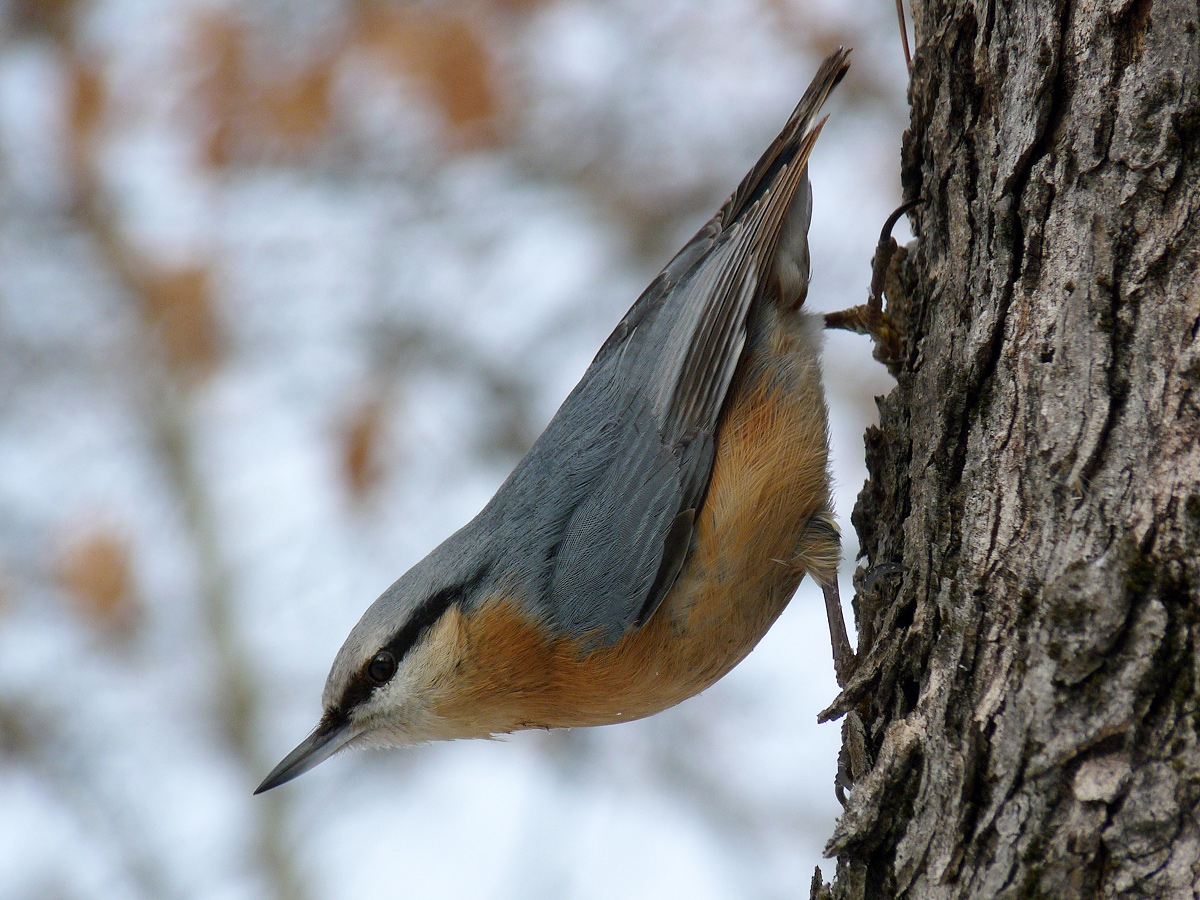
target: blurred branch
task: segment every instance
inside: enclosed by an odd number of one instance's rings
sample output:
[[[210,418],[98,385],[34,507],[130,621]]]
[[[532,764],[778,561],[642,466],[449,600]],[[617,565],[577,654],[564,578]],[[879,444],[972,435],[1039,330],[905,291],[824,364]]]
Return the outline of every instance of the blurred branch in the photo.
[[[219,338],[207,263],[161,268],[137,251],[125,235],[106,199],[96,160],[95,135],[104,119],[106,97],[101,74],[81,64],[69,28],[56,35],[72,76],[72,153],[78,218],[89,231],[109,268],[139,302],[146,333],[134,347],[146,348],[139,369],[144,376],[146,416],[167,468],[195,549],[199,573],[199,594],[218,662],[216,704],[227,742],[248,773],[265,771],[270,763],[257,751],[253,727],[258,718],[260,702],[245,651],[232,620],[228,568],[221,551],[209,491],[196,463],[193,404],[195,390],[218,363]],[[306,894],[284,835],[287,803],[283,795],[270,795],[255,807],[260,811],[258,852],[278,900],[303,900]]]
[[[482,358],[477,350],[448,331],[417,326],[403,326],[385,331],[379,342],[381,380],[387,383],[401,380],[413,370],[421,367],[465,375],[482,386],[491,401],[491,408],[502,426],[493,432],[487,449],[518,456],[527,451],[537,437],[538,429],[533,420],[533,385],[526,379],[512,372],[521,370],[521,365],[497,366]]]
[[[484,430],[483,455],[499,454],[518,458],[526,452],[538,435],[533,413],[534,385],[505,367],[491,365],[472,347],[447,330],[397,324],[368,337],[367,343],[374,346],[374,361],[364,396],[351,407],[339,429],[342,476],[354,500],[365,501],[388,468],[382,446],[386,416],[404,382],[418,369],[428,369],[444,375],[463,375],[482,388],[487,396],[486,410],[495,423]]]
[[[14,762],[37,774],[41,783],[52,789],[90,828],[90,833],[108,846],[143,896],[163,900],[180,895],[171,886],[166,874],[154,855],[144,849],[151,843],[146,834],[134,832],[129,817],[114,813],[117,804],[113,798],[104,796],[86,765],[86,755],[63,750],[68,741],[58,734],[54,723],[67,714],[51,715],[11,701],[0,701],[0,757]]]
[[[262,700],[254,689],[253,675],[231,617],[231,591],[227,565],[222,556],[208,490],[196,467],[190,393],[162,368],[150,380],[151,393],[149,414],[171,474],[197,552],[201,596],[211,636],[219,661],[217,694],[218,706],[228,742],[248,773],[266,772],[271,764],[258,750],[253,727],[258,720]],[[286,795],[276,792],[260,798],[259,854],[270,876],[277,900],[302,900],[307,896],[289,845],[285,842],[284,827],[287,817]]]
[[[227,741],[247,772],[265,772],[271,763],[257,751],[253,726],[258,721],[261,699],[254,689],[253,675],[231,617],[231,590],[226,563],[221,552],[209,492],[196,464],[192,404],[201,377],[215,361],[206,350],[198,352],[183,338],[172,344],[170,325],[165,342],[144,355],[139,368],[143,371],[147,419],[168,470],[195,548],[199,574],[199,594],[218,662],[217,707]],[[155,311],[171,304],[154,293],[159,282],[148,280],[139,269],[113,218],[106,214],[99,191],[82,197],[80,216],[107,257],[109,266],[141,302],[148,330],[137,346],[155,348]],[[260,799],[259,853],[278,900],[302,900],[307,896],[284,835],[286,816],[286,796],[276,793]],[[200,331],[202,341],[213,329]]]

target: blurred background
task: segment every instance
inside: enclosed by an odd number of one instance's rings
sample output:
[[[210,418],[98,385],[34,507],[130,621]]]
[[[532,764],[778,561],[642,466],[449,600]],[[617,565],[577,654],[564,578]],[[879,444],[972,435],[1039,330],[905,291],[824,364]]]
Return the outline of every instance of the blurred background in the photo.
[[[877,230],[899,201],[898,162],[906,78],[893,1],[775,0],[477,0],[419,3],[354,0],[8,0],[0,3],[0,900],[100,898],[767,898],[802,897],[839,809],[833,787],[840,728],[815,722],[836,691],[820,595],[808,581],[759,649],[717,687],[663,715],[624,726],[340,756],[286,787],[253,799],[251,789],[315,724],[325,672],[349,627],[388,584],[482,506],[548,420],[620,316],[677,248],[709,217],[786,119],[822,56],[840,44],[854,46],[852,71],[827,108],[833,115],[813,155],[812,308],[828,311],[864,301]],[[889,380],[863,337],[829,335],[826,354],[847,598],[857,547],[848,516],[864,476],[862,435]]]

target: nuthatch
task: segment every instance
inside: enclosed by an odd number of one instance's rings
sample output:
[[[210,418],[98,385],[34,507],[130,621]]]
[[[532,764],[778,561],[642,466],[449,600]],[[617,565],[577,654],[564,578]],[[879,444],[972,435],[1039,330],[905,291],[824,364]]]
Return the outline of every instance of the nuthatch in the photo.
[[[825,60],[780,134],[711,221],[677,254],[626,314],[546,429],[484,509],[391,586],[365,613],[339,650],[325,685],[321,720],[313,732],[267,776],[255,793],[284,784],[348,745],[386,747],[436,740],[485,737],[521,729],[589,726],[633,720],[664,710],[712,685],[748,654],[784,609],[806,572],[823,588],[839,682],[854,666],[836,587],[841,542],[831,507],[827,417],[819,359],[822,319],[801,309],[808,291],[811,196],[806,163],[824,122],[813,119],[848,68],[848,51],[838,50]]]

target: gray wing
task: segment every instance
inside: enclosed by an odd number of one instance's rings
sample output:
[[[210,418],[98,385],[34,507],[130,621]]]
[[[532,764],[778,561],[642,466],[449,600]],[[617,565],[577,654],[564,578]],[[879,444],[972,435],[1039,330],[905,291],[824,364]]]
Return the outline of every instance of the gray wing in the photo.
[[[812,127],[812,118],[848,68],[843,50],[826,59],[786,126],[715,217],[678,254],[626,315],[548,430],[564,458],[544,461],[562,465],[558,481],[586,472],[568,491],[558,490],[554,501],[568,500],[569,511],[554,551],[545,601],[557,625],[567,633],[609,644],[649,617],[670,588],[687,556],[695,514],[701,505],[711,475],[718,420],[745,344],[751,308],[767,287],[783,225],[794,200],[807,206],[806,162],[821,126]]]

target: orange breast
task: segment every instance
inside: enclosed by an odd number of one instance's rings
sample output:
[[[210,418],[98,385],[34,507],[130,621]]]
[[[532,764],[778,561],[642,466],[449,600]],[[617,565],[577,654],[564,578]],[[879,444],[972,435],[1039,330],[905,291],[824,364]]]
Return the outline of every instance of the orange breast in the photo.
[[[770,305],[761,313],[776,319],[744,357],[722,416],[712,479],[693,534],[693,549],[675,585],[647,623],[612,646],[584,654],[574,640],[544,640],[545,631],[525,619],[513,602],[495,600],[460,625],[461,639],[468,647],[455,678],[454,718],[479,736],[527,727],[563,727],[602,724],[644,717],[673,705],[711,685],[745,657],[780,614],[813,560],[837,560],[837,540],[826,528],[817,539],[804,528],[815,515],[828,515],[827,427],[814,326],[799,316],[788,314],[786,324]],[[815,540],[832,541],[833,548],[805,546]]]

